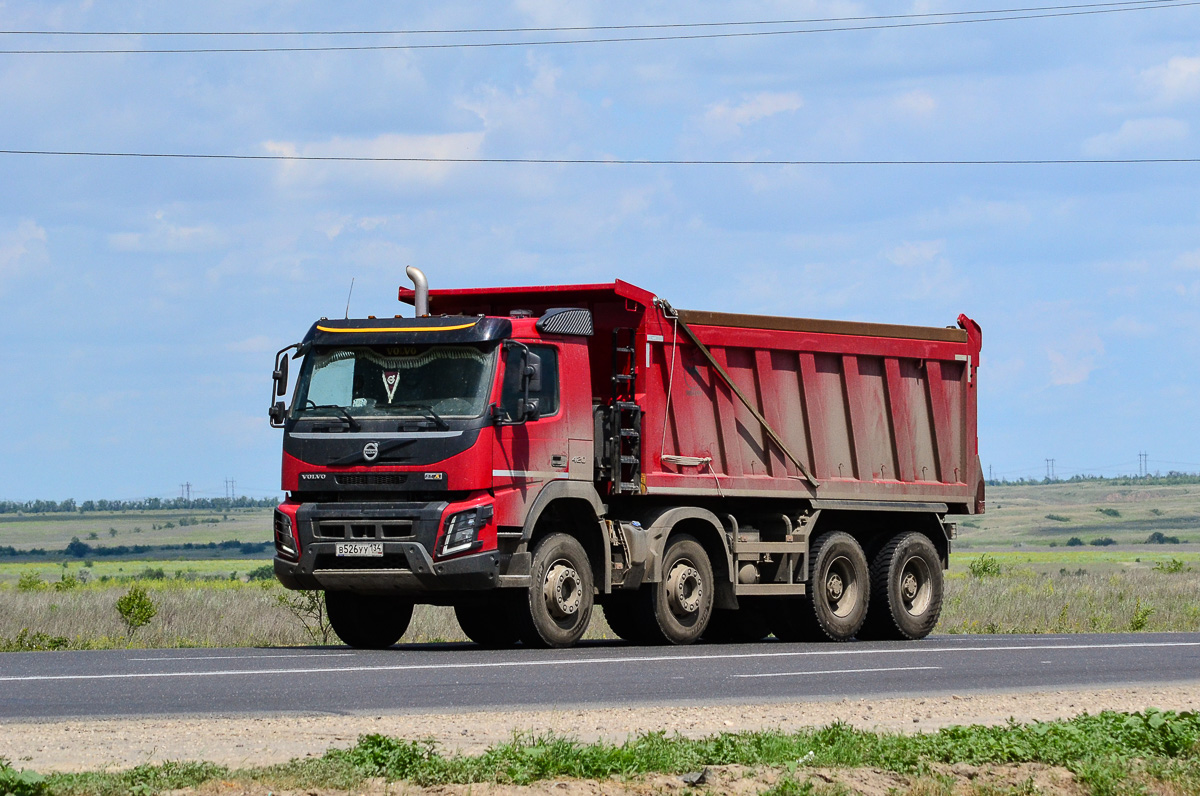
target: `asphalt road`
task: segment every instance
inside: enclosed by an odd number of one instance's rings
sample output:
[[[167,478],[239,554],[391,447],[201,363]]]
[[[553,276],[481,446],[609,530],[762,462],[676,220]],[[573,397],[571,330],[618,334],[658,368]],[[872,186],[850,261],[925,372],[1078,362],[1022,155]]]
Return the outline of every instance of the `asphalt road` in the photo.
[[[1200,633],[1167,634],[1039,636],[938,636],[919,642],[861,642],[845,644],[760,644],[654,648],[603,643],[562,650],[482,651],[468,645],[409,645],[375,653],[344,648],[192,650],[129,650],[0,654],[0,719],[298,712],[302,713],[439,712],[519,706],[526,709],[643,704],[690,704],[876,697],[1158,684],[1200,680]]]

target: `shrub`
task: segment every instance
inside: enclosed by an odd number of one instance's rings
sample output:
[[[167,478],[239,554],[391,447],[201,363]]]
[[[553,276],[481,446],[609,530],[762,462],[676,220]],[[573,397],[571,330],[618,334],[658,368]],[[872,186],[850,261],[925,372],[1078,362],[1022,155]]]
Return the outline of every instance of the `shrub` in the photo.
[[[273,565],[265,565],[251,570],[248,574],[248,581],[262,581],[274,579],[274,570]]]
[[[1179,537],[1173,536],[1167,536],[1161,532],[1156,531],[1149,535],[1145,543],[1148,544],[1180,544],[1180,540]]]
[[[1157,562],[1154,566],[1155,571],[1169,574],[1173,574],[1191,571],[1191,567],[1187,567],[1184,561],[1173,558],[1166,562]]]
[[[1051,513],[1051,514],[1044,515],[1046,519],[1059,522],[1070,522],[1072,518],[1065,516]]]
[[[1115,545],[1116,541],[1110,537],[1101,537],[1090,541],[1089,544],[1095,546],[1108,546]]]
[[[1083,546],[1084,542],[1078,537],[1071,537],[1066,543],[1067,546]]]
[[[27,572],[20,575],[17,586],[18,591],[25,592],[39,591],[48,588],[48,584],[43,581],[39,573],[33,572]]]
[[[324,593],[319,591],[299,590],[277,595],[277,602],[303,624],[305,630],[316,644],[328,645],[332,634],[332,628],[325,610]]]
[[[1121,516],[1119,510],[1112,508],[1103,507],[1095,509],[1097,512],[1109,517],[1113,517],[1116,518]]]
[[[82,581],[75,576],[64,572],[59,582],[53,584],[54,590],[59,592],[68,591],[77,588],[82,585]]]
[[[999,576],[1001,573],[1000,563],[994,556],[984,553],[970,562],[968,566],[970,574],[978,578],[982,578],[990,576]]]
[[[127,629],[127,637],[131,639],[136,630],[148,624],[157,613],[157,609],[144,588],[139,586],[133,586],[126,594],[117,600],[116,608]]]

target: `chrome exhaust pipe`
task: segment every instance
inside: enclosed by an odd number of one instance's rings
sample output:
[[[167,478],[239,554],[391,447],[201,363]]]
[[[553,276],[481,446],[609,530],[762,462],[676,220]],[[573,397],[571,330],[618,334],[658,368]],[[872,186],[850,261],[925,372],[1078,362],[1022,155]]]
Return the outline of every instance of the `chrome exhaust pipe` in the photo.
[[[425,317],[429,315],[429,311],[428,282],[426,277],[420,269],[409,265],[406,269],[406,275],[413,281],[415,295],[414,299],[415,317]]]

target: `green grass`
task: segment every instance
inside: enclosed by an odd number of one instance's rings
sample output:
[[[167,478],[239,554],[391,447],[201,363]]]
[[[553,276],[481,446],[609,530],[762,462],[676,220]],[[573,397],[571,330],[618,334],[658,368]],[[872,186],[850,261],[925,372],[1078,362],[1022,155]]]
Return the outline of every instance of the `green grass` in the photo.
[[[1070,537],[1079,537],[1085,545],[1098,538],[1110,537],[1121,546],[1144,545],[1151,534],[1158,532],[1164,537],[1177,537],[1184,548],[1189,543],[1200,546],[1200,484],[1156,485],[1096,481],[1067,483],[991,486],[986,489],[986,514],[963,519],[960,523],[959,548],[995,549],[1015,546],[1064,546]]]
[[[276,789],[358,788],[371,777],[426,786],[486,783],[524,785],[550,779],[628,780],[654,773],[676,774],[727,765],[774,769],[784,775],[775,787],[777,793],[805,793],[806,769],[874,768],[914,777],[929,777],[935,765],[1035,763],[1066,768],[1090,794],[1125,794],[1165,788],[1191,793],[1200,782],[1200,715],[1149,710],[1143,713],[1104,713],[1051,722],[946,728],[934,733],[908,735],[859,730],[842,723],[790,733],[767,731],[722,734],[694,740],[657,732],[638,735],[622,743],[584,743],[559,735],[521,736],[474,756],[441,753],[433,743],[365,734],[352,748],[331,750],[322,756],[264,768],[231,770],[213,764],[178,762],[114,772],[53,774],[12,790],[16,794],[67,794],[71,796],[150,793],[202,785],[213,780]],[[0,787],[16,781],[17,771],[0,768]]]

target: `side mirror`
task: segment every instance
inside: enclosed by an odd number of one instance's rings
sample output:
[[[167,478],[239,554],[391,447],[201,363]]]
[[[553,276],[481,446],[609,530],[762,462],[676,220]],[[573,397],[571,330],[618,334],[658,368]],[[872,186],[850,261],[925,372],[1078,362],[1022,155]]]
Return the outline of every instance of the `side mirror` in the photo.
[[[278,396],[284,396],[287,391],[289,372],[289,358],[285,353],[280,359],[277,355],[276,367],[273,372],[272,377],[275,383],[275,394]]]
[[[539,399],[532,399],[526,398],[522,400],[523,410],[523,419],[526,421],[537,421],[540,417]]]
[[[292,349],[298,349],[301,345],[297,343],[288,346],[277,352],[275,356],[275,365],[272,375],[273,382],[272,393],[272,405],[269,410],[269,415],[272,427],[282,427],[287,413],[286,404],[274,400],[278,397],[286,395],[288,387],[289,359],[288,354]]]
[[[531,352],[527,352],[524,373],[524,377],[527,381],[526,396],[531,392],[540,392],[542,388],[542,364],[539,356]]]

